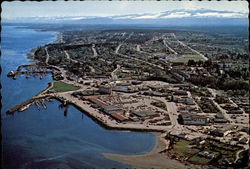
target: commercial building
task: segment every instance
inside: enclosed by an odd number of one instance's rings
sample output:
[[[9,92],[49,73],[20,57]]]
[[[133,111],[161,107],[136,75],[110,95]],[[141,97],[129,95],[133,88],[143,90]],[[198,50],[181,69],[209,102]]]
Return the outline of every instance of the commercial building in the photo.
[[[179,115],[179,119],[180,123],[184,124],[185,125],[207,125],[209,119],[205,116],[198,115],[191,113],[183,113]]]
[[[98,91],[102,94],[111,94],[111,87],[107,86],[100,86]]]

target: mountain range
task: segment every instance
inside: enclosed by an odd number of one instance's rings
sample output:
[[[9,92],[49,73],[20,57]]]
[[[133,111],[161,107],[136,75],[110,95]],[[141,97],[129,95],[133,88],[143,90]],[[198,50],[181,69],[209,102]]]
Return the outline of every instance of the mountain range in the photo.
[[[99,16],[70,16],[48,17],[36,17],[16,18],[8,19],[2,18],[2,22],[13,23],[33,23],[31,22],[40,23],[46,23],[81,24],[143,24],[156,25],[179,26],[192,26],[197,25],[201,26],[208,25],[238,25],[248,25],[248,13],[239,12],[231,11],[222,11],[206,9],[199,9],[193,10],[180,9],[176,10],[168,11],[156,13],[132,14],[101,17]]]

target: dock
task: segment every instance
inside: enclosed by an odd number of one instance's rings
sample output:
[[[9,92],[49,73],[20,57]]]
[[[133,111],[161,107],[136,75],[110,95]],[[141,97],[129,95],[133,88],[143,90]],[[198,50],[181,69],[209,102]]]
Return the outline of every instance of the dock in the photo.
[[[30,105],[34,103],[37,103],[38,100],[43,99],[48,97],[50,96],[44,95],[46,96],[34,97],[33,97],[13,107],[6,112],[6,114],[13,114],[18,111],[23,111],[26,106],[27,108],[29,104]]]

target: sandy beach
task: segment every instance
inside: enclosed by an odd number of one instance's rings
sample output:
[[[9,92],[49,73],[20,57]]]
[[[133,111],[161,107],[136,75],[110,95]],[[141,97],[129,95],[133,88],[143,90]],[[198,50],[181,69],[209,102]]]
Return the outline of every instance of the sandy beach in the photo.
[[[186,165],[176,160],[172,159],[171,159],[165,155],[158,152],[161,152],[166,146],[166,144],[160,136],[160,134],[155,134],[157,138],[157,142],[155,146],[152,150],[152,151],[146,154],[142,155],[127,155],[111,154],[105,153],[103,154],[106,158],[120,162],[131,165],[133,167],[137,169],[147,169],[151,168],[158,169],[185,169],[196,168],[198,167],[187,165]]]

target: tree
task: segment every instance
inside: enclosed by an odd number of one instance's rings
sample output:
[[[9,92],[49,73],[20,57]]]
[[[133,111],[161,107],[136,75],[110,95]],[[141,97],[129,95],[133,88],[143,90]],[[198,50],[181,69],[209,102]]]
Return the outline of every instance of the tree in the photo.
[[[195,61],[191,59],[190,61],[189,59],[187,65],[190,66],[196,66],[196,62]]]

